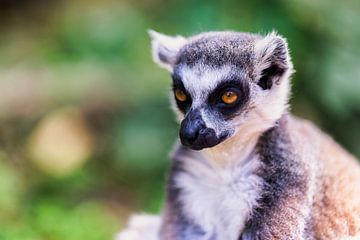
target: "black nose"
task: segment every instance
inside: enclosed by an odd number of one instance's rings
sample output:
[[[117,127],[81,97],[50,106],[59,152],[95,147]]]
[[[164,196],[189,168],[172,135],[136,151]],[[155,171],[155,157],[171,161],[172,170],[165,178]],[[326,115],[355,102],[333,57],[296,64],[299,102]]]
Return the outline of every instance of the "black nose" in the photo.
[[[208,128],[203,120],[199,111],[197,110],[191,110],[187,115],[185,119],[182,121],[180,129],[180,138],[182,144],[189,147],[194,150],[199,150],[205,148],[212,147],[216,145],[221,142],[225,138],[218,138],[213,128]]]
[[[189,146],[193,144],[198,138],[201,130],[205,129],[206,127],[205,123],[202,119],[199,111],[193,111],[189,112],[186,118],[182,121],[180,129],[180,138],[183,145]]]

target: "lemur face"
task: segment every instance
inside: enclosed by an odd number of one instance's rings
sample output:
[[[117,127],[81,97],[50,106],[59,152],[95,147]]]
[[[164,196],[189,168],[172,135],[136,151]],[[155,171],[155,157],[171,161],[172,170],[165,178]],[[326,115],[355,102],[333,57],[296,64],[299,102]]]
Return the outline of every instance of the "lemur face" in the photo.
[[[235,126],[234,121],[240,117],[247,109],[249,101],[250,85],[249,87],[247,76],[234,66],[226,65],[217,67],[201,64],[197,64],[193,66],[178,62],[172,75],[174,101],[181,118],[180,137],[182,144],[196,150],[217,145],[233,134],[235,130]]]
[[[264,37],[254,34],[227,32],[214,32],[201,34],[187,39],[179,36],[171,37],[150,31],[152,39],[153,55],[154,60],[161,66],[169,70],[172,78],[172,88],[171,99],[180,124],[180,137],[182,144],[196,150],[213,147],[237,134],[244,133],[240,130],[256,127],[261,131],[271,126],[282,114],[286,108],[289,90],[289,84],[287,79],[291,73],[292,67],[288,54],[285,40],[274,33]]]

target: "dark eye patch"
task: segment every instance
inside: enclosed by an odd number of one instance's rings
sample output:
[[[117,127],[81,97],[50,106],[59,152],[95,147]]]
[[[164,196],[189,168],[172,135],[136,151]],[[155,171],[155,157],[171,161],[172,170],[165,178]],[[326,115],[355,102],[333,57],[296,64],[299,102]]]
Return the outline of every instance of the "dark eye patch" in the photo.
[[[181,79],[178,75],[174,74],[172,76],[173,81],[172,88],[172,89],[175,101],[176,101],[177,106],[181,112],[185,114],[190,108],[192,103],[192,100],[190,95],[185,88]],[[185,93],[187,97],[187,100],[185,101],[179,101],[175,96],[175,90],[178,89],[179,89]]]
[[[248,102],[249,98],[249,88],[248,84],[244,81],[240,79],[231,79],[233,80],[222,81],[208,97],[208,102],[212,109],[221,113],[224,117],[229,118],[233,118],[243,106]],[[223,102],[221,98],[223,94],[228,91],[234,91],[238,96],[237,100],[231,104],[227,104]]]

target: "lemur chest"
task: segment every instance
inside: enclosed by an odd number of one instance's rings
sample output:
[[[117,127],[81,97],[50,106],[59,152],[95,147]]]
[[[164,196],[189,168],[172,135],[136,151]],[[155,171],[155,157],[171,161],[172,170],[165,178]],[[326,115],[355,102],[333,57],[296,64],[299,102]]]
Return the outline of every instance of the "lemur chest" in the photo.
[[[208,164],[201,162],[190,162],[184,163],[184,171],[178,174],[175,181],[177,186],[181,189],[180,200],[183,207],[182,211],[185,217],[195,224],[206,234],[199,239],[207,239],[216,240],[220,239],[237,240],[245,225],[251,212],[256,205],[257,201],[260,197],[263,181],[256,173],[260,166],[260,162],[257,155],[248,160],[243,165],[239,164],[238,166],[224,169],[215,169]]]

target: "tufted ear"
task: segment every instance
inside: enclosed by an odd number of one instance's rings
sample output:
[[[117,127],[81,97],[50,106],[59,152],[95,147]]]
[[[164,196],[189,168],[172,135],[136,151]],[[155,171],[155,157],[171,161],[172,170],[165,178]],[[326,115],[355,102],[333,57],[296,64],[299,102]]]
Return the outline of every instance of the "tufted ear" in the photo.
[[[160,66],[167,69],[168,71],[172,72],[176,61],[177,54],[181,47],[186,43],[186,39],[181,36],[173,36],[175,37],[165,35],[152,30],[149,30],[148,32],[151,38],[152,52],[153,60]]]
[[[289,76],[292,72],[293,68],[292,63],[290,58],[287,44],[286,40],[275,32],[272,32],[266,36],[262,39],[255,43],[255,49],[254,47],[256,63],[255,64],[255,75],[258,80],[258,84],[264,89],[270,89],[274,83],[278,83],[285,75]]]

